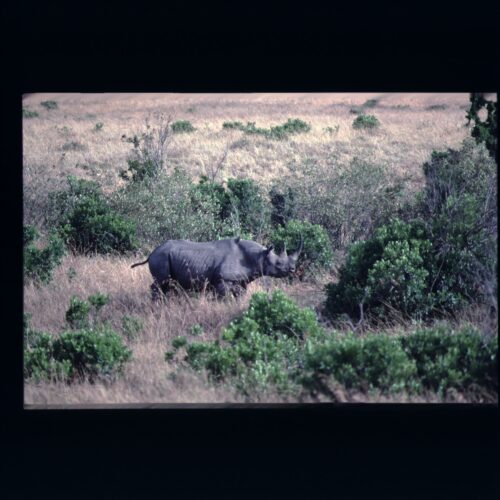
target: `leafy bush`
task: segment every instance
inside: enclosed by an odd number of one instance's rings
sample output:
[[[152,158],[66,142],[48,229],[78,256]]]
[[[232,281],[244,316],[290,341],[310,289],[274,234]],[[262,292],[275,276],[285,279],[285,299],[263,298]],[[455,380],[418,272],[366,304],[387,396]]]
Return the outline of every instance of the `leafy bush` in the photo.
[[[368,108],[373,108],[377,106],[379,102],[379,100],[377,99],[368,99],[363,105],[363,107]]]
[[[38,112],[27,109],[23,107],[22,110],[22,114],[23,118],[34,118],[39,116]]]
[[[419,385],[415,378],[417,372],[415,363],[409,359],[402,348],[398,339],[384,334],[371,335],[364,338],[355,336],[351,334],[341,335],[335,334],[322,343],[315,344],[309,343],[304,358],[304,370],[303,383],[314,390],[324,391],[327,386],[324,379],[330,377],[348,389],[356,389],[365,392],[369,390],[377,389],[385,393],[389,392],[393,393],[418,390]]]
[[[289,177],[282,181],[283,186],[289,186],[294,194],[295,218],[324,226],[335,249],[344,248],[354,241],[370,237],[375,227],[385,223],[398,212],[403,205],[406,195],[405,184],[406,178],[390,173],[385,166],[368,163],[355,158],[347,165],[337,165],[333,168],[326,168],[314,161],[306,162],[298,166],[291,164]]]
[[[41,103],[39,104],[48,110],[51,110],[58,109],[58,105],[56,101],[50,100],[46,101],[39,102]]]
[[[29,324],[29,319],[25,314],[24,329],[24,373],[26,378],[32,378],[36,380],[64,380],[68,382],[86,377],[89,381],[94,381],[97,377],[110,376],[121,370],[125,362],[131,358],[131,351],[125,346],[121,337],[108,326],[100,324],[89,326],[88,315],[91,305],[83,301],[78,301],[73,298],[66,316],[69,322],[79,329],[62,332],[59,337],[43,332],[39,332],[32,330]],[[96,307],[103,303],[103,295],[89,297]]]
[[[168,239],[189,239],[195,241],[210,241],[229,233],[228,222],[221,218],[224,211],[219,202],[211,186],[195,186],[186,172],[180,169],[176,169],[170,174],[162,172],[154,179],[148,178],[138,183],[130,183],[113,194],[113,206],[118,213],[131,218],[137,225],[137,236],[142,246],[149,249]]]
[[[61,263],[62,259],[66,252],[66,249],[63,241],[56,233],[52,233],[49,238],[49,241],[45,248],[40,249],[35,246],[35,241],[38,237],[37,229],[33,226],[23,226],[23,232],[24,254],[24,274],[26,278],[33,280],[38,283],[47,283],[51,281],[54,269]]]
[[[161,113],[157,118],[155,125],[150,124],[149,120],[146,120],[145,127],[141,133],[129,137],[125,134],[121,136],[122,141],[132,144],[133,148],[127,161],[128,168],[120,172],[120,176],[126,180],[131,180],[134,182],[140,182],[147,178],[155,177],[159,174],[164,171],[166,159],[167,150],[172,138],[172,130],[170,126],[170,118],[166,119]]]
[[[372,129],[376,128],[380,126],[380,122],[375,116],[371,115],[359,114],[353,122],[352,127],[355,129]]]
[[[193,187],[192,201],[196,209],[202,208],[203,204],[208,200],[209,203],[218,208],[217,213],[218,218],[223,221],[229,217],[231,212],[231,196],[221,183],[210,181],[207,176],[201,176],[199,183]]]
[[[96,132],[98,132],[102,130],[104,126],[105,125],[101,122],[97,122],[95,125],[93,130]]]
[[[470,98],[470,107],[467,113],[468,125],[472,120],[474,124],[471,134],[478,144],[483,143],[493,158],[497,159],[497,103],[493,101],[487,101],[482,93],[471,93]],[[478,114],[482,109],[486,109],[487,115],[486,119],[483,121],[480,119]]]
[[[344,313],[358,319],[361,315],[361,309],[375,316],[383,316],[395,309],[411,316],[424,316],[429,313],[433,304],[430,300],[431,274],[426,267],[431,261],[431,245],[423,224],[417,221],[408,224],[396,219],[389,224],[378,229],[373,238],[366,241],[353,244],[350,248],[345,264],[341,269],[338,283],[327,284],[326,310],[334,316]]]
[[[290,251],[295,251],[299,246],[302,237],[303,242],[303,248],[296,266],[303,268],[305,272],[310,272],[322,268],[326,268],[331,264],[333,257],[332,246],[327,233],[322,226],[300,221],[292,220],[284,226],[278,226],[270,236],[270,240],[279,252],[285,247]]]
[[[180,120],[173,123],[172,123],[171,127],[173,132],[176,133],[187,133],[192,132],[196,130],[193,126],[190,121],[184,120]]]
[[[271,222],[273,226],[284,225],[293,218],[296,218],[297,210],[296,200],[297,192],[290,186],[286,186],[282,187],[277,185],[273,185],[269,193],[270,201],[272,206],[271,217]]]
[[[269,208],[267,203],[261,192],[260,187],[251,179],[242,179],[230,178],[227,183],[227,189],[229,194],[231,205],[231,211],[230,216],[232,220],[231,226],[235,229],[236,234],[250,234],[259,240],[267,231],[269,220]]]
[[[73,141],[66,143],[60,148],[64,151],[83,151],[87,148],[81,143],[76,141]]]
[[[233,129],[244,130],[244,126],[245,127],[243,123],[239,121],[234,121],[230,122],[224,122],[223,125],[223,129]]]
[[[87,301],[82,300],[75,296],[71,297],[70,302],[70,306],[66,313],[65,317],[67,322],[71,328],[86,328],[96,324],[96,316],[100,309],[109,302],[109,297],[106,295],[98,293],[99,294],[92,295],[88,297]]]
[[[95,328],[89,328],[62,332],[58,338],[54,340],[52,346],[54,360],[61,362],[69,362],[70,368],[69,375],[70,379],[77,377],[82,378],[86,377],[91,381],[100,376],[109,376],[121,370],[125,362],[131,358],[131,351],[127,348],[118,334],[106,325]]]
[[[272,127],[268,129],[257,127],[255,126],[255,122],[248,122],[244,126],[242,122],[236,121],[223,123],[223,129],[237,129],[249,134],[256,134],[265,136],[266,138],[277,139],[279,140],[288,138],[292,134],[302,133],[310,131],[311,127],[305,122],[299,119],[289,119],[284,124]]]
[[[104,197],[98,184],[94,182],[75,178],[70,176],[68,180],[69,189],[63,191],[59,191],[51,195],[54,222],[58,227],[59,233],[65,241],[74,251],[88,254],[94,252],[107,254],[114,252],[123,253],[136,248],[135,232],[136,228],[134,223],[121,216],[113,210],[108,200]]]
[[[360,303],[374,316],[383,316],[393,308],[406,316],[424,318],[445,311],[454,311],[470,301],[488,303],[496,310],[497,291],[496,272],[497,225],[496,202],[496,165],[483,146],[478,146],[468,139],[460,150],[433,154],[430,161],[423,166],[427,184],[412,207],[409,223],[394,221],[378,229],[371,239],[356,244],[350,248],[346,263],[341,270],[339,283],[327,286],[327,309],[334,315],[345,313],[351,316],[360,317]]]
[[[323,331],[318,324],[314,312],[308,309],[300,309],[282,291],[276,291],[270,298],[264,293],[257,293],[252,296],[248,311],[241,317],[230,324],[223,332],[224,345],[208,342],[195,342],[187,345],[185,361],[195,369],[206,369],[214,380],[230,380],[245,394],[253,393],[256,389],[265,391],[270,386],[277,386],[282,392],[295,391],[299,387],[294,380],[300,368],[301,341],[306,338],[323,335]]]
[[[471,139],[465,141],[461,149],[457,151],[451,149],[444,153],[433,153],[430,161],[424,164],[424,170],[426,185],[420,196],[416,209],[426,223],[433,245],[436,260],[435,289],[452,296],[459,296],[472,302],[478,299],[496,304],[497,221],[497,173],[495,161],[490,157],[483,144],[475,145]]]
[[[466,389],[474,384],[493,391],[498,390],[498,369],[497,365],[498,343],[497,336],[485,341],[477,330],[471,327],[464,327],[457,332],[443,326],[433,328],[423,329],[409,335],[401,337],[401,341],[403,348],[409,357],[415,361],[418,375],[422,384],[426,389],[443,393],[449,388]]]

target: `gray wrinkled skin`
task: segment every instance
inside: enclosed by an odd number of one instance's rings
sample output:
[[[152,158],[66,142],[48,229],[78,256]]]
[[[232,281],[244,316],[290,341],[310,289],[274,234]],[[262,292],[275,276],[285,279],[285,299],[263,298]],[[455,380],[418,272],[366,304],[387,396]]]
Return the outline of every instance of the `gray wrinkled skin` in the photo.
[[[279,255],[275,253],[272,246],[268,248],[255,242],[237,238],[208,242],[199,243],[186,240],[168,240],[152,252],[146,261],[132,265],[131,268],[147,263],[154,280],[152,287],[153,298],[158,298],[160,289],[165,293],[173,282],[186,290],[201,290],[206,287],[213,288],[221,298],[229,292],[238,295],[246,289],[247,284],[261,276],[284,277],[295,271],[295,267],[302,246],[294,253],[287,255],[286,249]]]

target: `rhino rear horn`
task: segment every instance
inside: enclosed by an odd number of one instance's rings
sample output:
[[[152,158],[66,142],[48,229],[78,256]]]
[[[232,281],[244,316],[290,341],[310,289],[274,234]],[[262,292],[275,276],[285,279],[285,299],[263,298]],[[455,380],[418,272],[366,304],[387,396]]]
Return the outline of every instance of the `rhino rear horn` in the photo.
[[[282,253],[281,251],[280,257],[287,257],[286,243],[284,243]]]

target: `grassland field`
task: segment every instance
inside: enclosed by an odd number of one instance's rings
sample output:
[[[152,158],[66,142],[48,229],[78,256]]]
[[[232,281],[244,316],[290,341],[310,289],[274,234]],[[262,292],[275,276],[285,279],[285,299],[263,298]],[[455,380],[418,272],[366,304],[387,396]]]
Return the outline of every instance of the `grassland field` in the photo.
[[[384,165],[396,174],[407,174],[416,190],[423,182],[422,166],[434,149],[458,148],[468,133],[465,117],[469,95],[465,93],[447,94],[350,93],[340,94],[90,94],[34,94],[23,97],[23,108],[38,112],[38,117],[23,119],[23,181],[25,190],[49,191],[64,186],[68,175],[98,181],[108,193],[124,183],[118,174],[126,165],[131,146],[120,138],[142,131],[146,119],[161,113],[175,120],[189,120],[197,130],[193,133],[175,135],[167,150],[167,167],[183,166],[194,179],[209,173],[227,152],[219,175],[221,181],[231,177],[248,177],[266,187],[283,177],[291,163],[300,164],[304,158],[314,158],[321,168],[331,169],[354,158]],[[110,384],[29,382],[25,384],[25,404],[58,405],[113,403],[220,403],[245,401],[232,387],[212,384],[203,374],[186,373],[174,375],[172,366],[165,362],[164,355],[172,338],[187,332],[196,324],[203,326],[203,340],[218,339],[222,328],[244,311],[253,292],[281,288],[301,305],[319,311],[324,298],[324,284],[336,277],[332,275],[320,276],[313,282],[288,283],[278,280],[258,280],[251,284],[245,298],[218,302],[204,295],[171,298],[166,306],[151,303],[149,292],[151,280],[147,267],[129,269],[138,257],[86,256],[69,254],[56,270],[52,282],[42,287],[27,283],[24,290],[24,310],[32,315],[32,324],[35,329],[57,332],[64,328],[65,314],[70,296],[86,297],[97,292],[109,294],[110,302],[103,310],[104,318],[118,328],[124,314],[142,318],[144,327],[139,339],[127,341],[134,354],[120,379]],[[309,133],[295,135],[284,141],[270,141],[263,137],[245,135],[241,131],[222,129],[225,121],[255,122],[260,128],[283,124],[288,118],[299,118],[312,126]],[[353,130],[354,109],[370,100],[376,100],[376,104],[365,112],[375,115],[381,123],[380,128],[370,133]],[[341,392],[337,399],[348,401],[438,401],[436,395],[390,398],[375,394],[369,395]],[[260,395],[259,402],[282,402],[284,397],[274,393]],[[50,100],[57,101],[58,109],[46,109],[39,103]]]

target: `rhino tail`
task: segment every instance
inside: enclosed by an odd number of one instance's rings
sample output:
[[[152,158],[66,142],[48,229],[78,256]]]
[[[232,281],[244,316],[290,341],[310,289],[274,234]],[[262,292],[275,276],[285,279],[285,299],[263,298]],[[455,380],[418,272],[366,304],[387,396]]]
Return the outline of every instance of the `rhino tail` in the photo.
[[[131,268],[135,268],[134,267],[146,264],[149,260],[149,256],[145,261],[133,264],[131,267]]]

